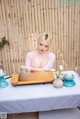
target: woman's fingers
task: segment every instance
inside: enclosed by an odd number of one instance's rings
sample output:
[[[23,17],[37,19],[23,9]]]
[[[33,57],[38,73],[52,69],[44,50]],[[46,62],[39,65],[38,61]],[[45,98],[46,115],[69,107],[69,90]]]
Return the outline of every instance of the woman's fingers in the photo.
[[[22,69],[26,69],[26,67],[22,65],[21,66],[20,68]]]
[[[24,70],[25,71],[29,70],[27,69],[26,68],[26,67],[22,65],[21,65],[20,69]]]

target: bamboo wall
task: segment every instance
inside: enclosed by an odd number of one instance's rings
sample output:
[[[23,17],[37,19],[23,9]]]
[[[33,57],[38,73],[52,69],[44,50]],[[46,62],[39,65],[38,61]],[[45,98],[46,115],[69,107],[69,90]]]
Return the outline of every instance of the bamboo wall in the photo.
[[[9,40],[10,46],[7,46],[7,45],[1,50],[0,51],[0,63],[2,63],[4,67],[4,68],[7,72],[7,74],[11,74],[14,72],[18,72],[21,64],[24,64],[25,60],[25,57],[27,52],[32,50],[35,49],[37,42],[38,37],[42,34],[42,33],[47,32],[50,34],[51,38],[52,41],[50,50],[56,54],[56,61],[55,68],[57,69],[61,63],[64,67],[64,70],[74,70],[78,72],[80,75],[80,3],[78,0],[75,2],[72,0],[69,2],[63,2],[64,0],[60,1],[62,0],[0,0],[0,38],[2,38],[4,36]]]

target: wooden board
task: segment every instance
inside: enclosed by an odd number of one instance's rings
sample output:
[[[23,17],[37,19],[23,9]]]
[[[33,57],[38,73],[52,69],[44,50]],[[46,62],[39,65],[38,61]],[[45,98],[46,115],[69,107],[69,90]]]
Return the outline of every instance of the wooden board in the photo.
[[[16,86],[19,85],[30,84],[34,84],[43,83],[52,82],[54,79],[54,74],[52,72],[48,72],[42,71],[43,72],[39,71],[41,72],[37,72],[25,73],[17,74],[17,73],[12,75],[12,77],[11,81],[12,85]]]

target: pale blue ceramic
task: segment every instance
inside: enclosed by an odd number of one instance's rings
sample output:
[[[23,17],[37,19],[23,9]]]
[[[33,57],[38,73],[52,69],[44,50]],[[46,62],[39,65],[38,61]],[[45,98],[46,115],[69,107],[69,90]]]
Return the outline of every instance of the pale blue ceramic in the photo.
[[[64,78],[67,80],[73,80],[74,79],[74,75],[73,74],[69,75],[68,74],[64,74]]]
[[[6,83],[6,79],[5,81],[4,77],[6,74],[6,72],[4,70],[1,76],[0,74],[0,88],[4,88],[8,86],[9,85],[7,81]]]
[[[67,81],[69,80],[65,80],[63,83],[63,85],[67,87],[71,87],[75,85],[75,82],[72,80]]]
[[[68,74],[64,74],[64,80],[63,85],[69,87],[74,86],[76,84],[73,79],[74,79],[74,75],[73,74],[69,75]]]

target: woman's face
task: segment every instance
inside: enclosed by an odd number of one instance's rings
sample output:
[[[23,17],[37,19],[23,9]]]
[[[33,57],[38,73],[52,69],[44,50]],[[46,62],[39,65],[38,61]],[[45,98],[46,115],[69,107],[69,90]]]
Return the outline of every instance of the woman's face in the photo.
[[[45,40],[41,41],[38,43],[38,48],[39,52],[43,54],[44,53],[48,51],[49,47],[49,45],[47,41]]]

